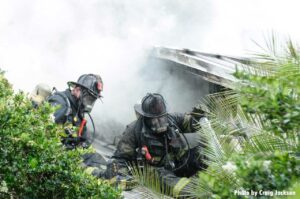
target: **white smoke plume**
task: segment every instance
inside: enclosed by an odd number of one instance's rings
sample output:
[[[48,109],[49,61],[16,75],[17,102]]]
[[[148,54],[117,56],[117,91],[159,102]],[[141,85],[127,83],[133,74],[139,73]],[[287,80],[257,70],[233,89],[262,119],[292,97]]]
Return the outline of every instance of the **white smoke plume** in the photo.
[[[101,75],[104,81],[104,103],[98,102],[93,111],[96,123],[100,124],[96,130],[104,129],[101,125],[113,120],[123,127],[134,118],[133,105],[148,92],[161,92],[165,97],[172,111],[186,111],[197,102],[199,97],[207,92],[206,85],[198,82],[193,85],[189,79],[177,72],[170,73],[166,70],[151,72],[145,62],[146,50],[155,45],[197,49],[201,51],[208,52],[240,55],[249,45],[251,39],[255,39],[265,30],[291,31],[292,35],[300,35],[298,29],[291,21],[299,18],[296,3],[290,0],[280,3],[268,0],[264,1],[253,0],[241,1],[236,0],[228,1],[215,0],[211,1],[205,0],[198,1],[190,0],[91,0],[54,0],[50,1],[42,0],[0,0],[0,68],[6,71],[6,75],[16,90],[20,89],[29,93],[37,83],[43,82],[62,90],[66,89],[66,81],[76,81],[81,74],[94,73]]]
[[[0,36],[0,60],[1,68],[7,71],[6,75],[13,84],[14,88],[30,92],[38,82],[43,82],[62,90],[66,89],[66,81],[76,81],[81,74],[90,73],[100,74],[104,82],[103,103],[97,102],[93,111],[98,132],[108,127],[102,124],[118,122],[123,127],[135,118],[133,105],[148,92],[157,92],[161,87],[160,92],[167,94],[166,99],[170,101],[173,92],[176,96],[183,96],[190,97],[188,88],[180,88],[177,86],[185,86],[184,80],[173,80],[168,72],[161,75],[157,72],[155,78],[146,75],[150,70],[141,71],[141,67],[146,67],[145,58],[147,50],[154,45],[181,46],[197,43],[200,47],[205,31],[204,25],[200,28],[199,24],[206,24],[210,19],[210,4],[205,0],[200,4],[191,0],[182,1],[178,0],[168,0],[163,2],[159,0],[146,1],[130,0],[121,1],[113,0],[94,0],[86,1],[64,0],[40,1],[41,0],[13,1],[1,1]],[[183,110],[180,105],[175,104],[172,110]],[[194,35],[200,37],[195,42]],[[206,10],[200,14],[198,10]],[[194,98],[193,102],[199,100]]]

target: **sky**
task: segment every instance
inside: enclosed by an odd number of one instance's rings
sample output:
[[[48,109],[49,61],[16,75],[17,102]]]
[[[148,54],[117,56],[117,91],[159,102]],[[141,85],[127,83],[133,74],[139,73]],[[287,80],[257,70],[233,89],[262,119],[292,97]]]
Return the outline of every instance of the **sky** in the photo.
[[[131,106],[145,95],[146,91],[155,92],[155,88],[162,84],[169,85],[167,90],[171,92],[178,86],[183,84],[179,79],[176,84],[161,82],[152,82],[150,87],[149,79],[141,78],[140,69],[144,62],[147,50],[154,46],[163,46],[179,48],[187,48],[200,51],[227,55],[244,56],[258,49],[253,41],[262,44],[274,31],[280,39],[292,38],[296,43],[300,43],[300,29],[297,22],[300,17],[299,7],[300,2],[291,0],[168,0],[59,0],[29,0],[25,1],[17,0],[0,0],[0,68],[6,72],[6,76],[12,84],[15,90],[32,91],[36,84],[42,82],[62,90],[66,89],[66,81],[76,81],[81,74],[90,73],[100,74],[104,82],[103,103],[96,104],[98,117],[114,118],[118,114],[118,122],[127,123],[135,117]]]

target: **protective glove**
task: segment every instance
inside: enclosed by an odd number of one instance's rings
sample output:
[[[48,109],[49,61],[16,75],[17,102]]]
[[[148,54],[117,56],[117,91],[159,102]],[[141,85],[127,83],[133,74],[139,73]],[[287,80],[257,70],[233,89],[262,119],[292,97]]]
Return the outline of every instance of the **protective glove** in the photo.
[[[86,139],[82,137],[78,137],[76,132],[70,128],[68,127],[67,127],[63,130],[65,131],[65,135],[66,136],[62,137],[62,142],[66,147],[68,149],[73,149],[79,146],[83,147],[84,148],[88,148],[89,145],[86,142],[85,144]]]
[[[190,114],[191,116],[191,128],[192,132],[193,132],[197,131],[200,127],[199,122],[201,118],[206,117],[207,113],[205,110],[205,108],[200,105],[196,106],[195,106]]]
[[[113,161],[108,162],[106,170],[104,173],[104,177],[107,179],[111,179],[116,176],[118,175],[118,165],[116,161],[115,160],[111,160]]]
[[[121,189],[126,191],[131,190],[137,186],[138,184],[138,183],[132,176],[128,175],[116,175],[116,176],[108,180],[108,183],[112,186],[114,186]]]
[[[197,121],[201,120],[200,119],[200,118],[205,117],[206,117],[207,113],[206,115],[205,107],[204,107],[200,105],[193,107],[193,109],[191,113],[190,113],[193,118]]]
[[[65,134],[65,136],[68,137],[77,137],[77,133],[71,128],[70,127],[66,127],[64,128]]]
[[[124,190],[130,190],[134,188],[137,184],[137,182],[133,177],[123,170],[127,170],[123,167],[119,168],[119,163],[115,160],[111,160],[107,165],[105,172],[100,172],[98,176],[102,178],[108,179],[107,180],[110,185],[115,186]]]

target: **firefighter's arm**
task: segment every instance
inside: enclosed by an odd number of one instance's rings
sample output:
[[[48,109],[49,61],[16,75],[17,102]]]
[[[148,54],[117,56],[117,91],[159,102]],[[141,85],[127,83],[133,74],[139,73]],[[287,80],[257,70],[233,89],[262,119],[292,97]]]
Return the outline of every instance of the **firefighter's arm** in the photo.
[[[123,189],[125,190],[129,190],[133,188],[136,184],[136,183],[131,174],[129,168],[128,163],[134,161],[134,160],[136,156],[136,152],[135,150],[137,145],[133,130],[129,127],[128,126],[123,134],[121,139],[118,144],[117,149],[112,157],[112,158],[107,165],[107,170],[103,173],[101,177],[103,177],[108,180],[109,183],[113,185],[118,186]]]
[[[183,113],[174,113],[170,115],[172,116],[183,133],[187,133],[196,132],[199,127],[200,129],[199,122],[202,117],[206,117],[206,113],[201,106],[197,106],[196,105],[190,113],[181,114]]]
[[[136,156],[137,154],[136,149],[138,144],[134,134],[134,130],[132,126],[128,125],[126,129],[122,136],[122,137],[117,146],[117,148],[115,152],[112,157],[111,164],[111,166],[109,163],[106,173],[107,173],[106,178],[110,178],[115,176],[119,174],[122,175],[128,175],[129,171],[127,165],[128,162],[131,162],[136,160]]]
[[[123,160],[129,161],[134,160],[134,159],[136,156],[136,149],[138,145],[138,141],[134,133],[134,126],[128,125],[130,126],[127,126],[117,146],[117,150],[115,152],[113,156],[116,159],[124,161]]]
[[[193,119],[190,114],[176,113],[172,113],[171,115],[170,113],[172,120],[172,122],[176,124],[179,129],[180,129],[182,133],[188,133],[193,132],[192,129],[193,131],[192,124],[192,119]]]

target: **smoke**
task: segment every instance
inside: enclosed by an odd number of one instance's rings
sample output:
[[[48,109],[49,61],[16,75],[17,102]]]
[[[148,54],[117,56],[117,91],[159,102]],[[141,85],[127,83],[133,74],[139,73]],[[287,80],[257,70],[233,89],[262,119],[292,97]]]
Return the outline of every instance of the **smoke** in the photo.
[[[38,0],[20,1],[0,1],[0,65],[16,90],[20,89],[30,93],[37,83],[43,82],[60,90],[66,89],[66,81],[76,81],[81,74],[92,73],[100,74],[104,82],[103,103],[97,102],[92,113],[96,126],[97,132],[118,133],[126,124],[135,119],[133,105],[148,92],[160,92],[164,95],[170,106],[171,111],[185,111],[193,105],[185,106],[179,100],[196,97],[189,89],[189,83],[175,75],[170,73],[169,69],[162,69],[158,66],[150,66],[147,62],[147,50],[155,45],[185,47],[200,46],[209,26],[211,8],[209,1],[196,2],[191,0],[168,0],[164,1],[156,0],[147,1],[133,0],[118,1],[114,0],[91,0],[87,1],[63,0],[42,1]],[[152,67],[159,71],[153,72]]]
[[[290,0],[281,1],[265,0],[242,0],[244,1],[236,0],[227,1],[219,0],[213,0],[212,3],[214,18],[209,31],[210,33],[208,39],[205,39],[203,43],[206,52],[210,52],[231,55],[247,55],[259,52],[262,50],[257,44],[265,46],[267,40],[271,37],[272,33],[275,33],[277,41],[284,42],[290,38],[295,42],[300,43],[300,30],[297,24],[300,16],[298,9],[300,5],[300,1]]]
[[[20,89],[29,92],[39,83],[43,82],[62,90],[66,89],[66,81],[76,81],[81,74],[94,73],[101,75],[104,81],[103,103],[97,102],[92,113],[98,126],[97,131],[104,131],[110,133],[111,129],[118,126],[123,129],[125,125],[134,119],[133,105],[148,92],[161,92],[165,97],[171,111],[188,111],[199,99],[203,94],[207,93],[207,85],[195,77],[186,75],[181,71],[170,71],[170,67],[153,62],[147,62],[147,50],[155,45],[195,49],[206,52],[240,55],[249,45],[251,39],[255,39],[266,29],[282,32],[290,31],[292,36],[300,34],[293,20],[299,18],[296,4],[288,0],[283,4],[268,0],[263,2],[257,0],[239,1],[203,0],[199,1],[187,0],[120,0],[54,0],[50,1],[36,0],[21,1],[17,0],[1,0],[0,5],[0,68],[6,71],[6,75],[16,90]]]
[[[1,37],[0,53],[1,67],[7,70],[7,75],[13,82],[15,88],[30,91],[36,82],[43,81],[56,86],[60,89],[64,88],[66,80],[76,80],[80,74],[88,72],[96,72],[101,74],[106,81],[106,85],[110,85],[113,73],[115,79],[120,79],[121,74],[127,73],[131,70],[130,66],[136,64],[145,48],[154,45],[169,45],[184,46],[190,43],[198,43],[199,47],[202,42],[191,39],[203,35],[204,30],[199,31],[199,24],[205,24],[210,5],[204,2],[199,4],[189,0],[183,2],[179,0],[170,0],[162,2],[158,0],[150,1],[126,0],[121,2],[116,0],[93,0],[89,1],[55,0],[50,2],[34,0],[22,1],[13,0],[11,1],[1,1]],[[198,10],[206,10],[205,14],[199,14]]]

